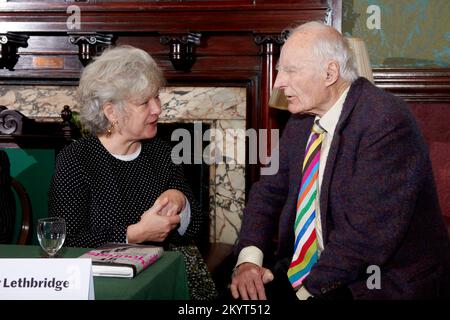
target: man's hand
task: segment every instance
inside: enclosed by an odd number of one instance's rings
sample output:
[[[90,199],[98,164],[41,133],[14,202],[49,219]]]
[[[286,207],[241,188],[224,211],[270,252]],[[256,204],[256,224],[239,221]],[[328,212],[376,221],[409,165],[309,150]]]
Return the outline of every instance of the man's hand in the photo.
[[[268,283],[274,279],[272,272],[268,269],[264,268],[252,263],[243,263],[238,266],[233,274],[232,282],[230,288],[233,298],[237,299],[240,297],[244,300],[266,300],[264,284]]]

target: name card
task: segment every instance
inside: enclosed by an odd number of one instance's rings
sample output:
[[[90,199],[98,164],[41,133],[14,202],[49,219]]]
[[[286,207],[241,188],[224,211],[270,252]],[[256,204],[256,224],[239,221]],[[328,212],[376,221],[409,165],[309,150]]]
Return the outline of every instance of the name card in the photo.
[[[49,258],[45,259],[0,259],[0,300],[94,300],[94,291],[92,271],[92,263],[90,259],[78,259]]]

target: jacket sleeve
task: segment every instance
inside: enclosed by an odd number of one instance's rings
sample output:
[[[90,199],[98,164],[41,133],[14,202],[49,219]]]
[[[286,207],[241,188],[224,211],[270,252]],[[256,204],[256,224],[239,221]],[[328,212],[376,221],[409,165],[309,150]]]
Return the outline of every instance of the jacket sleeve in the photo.
[[[293,134],[294,120],[290,119],[287,124],[279,143],[279,157],[270,161],[279,161],[279,168],[277,173],[272,175],[261,175],[260,180],[253,185],[249,193],[249,199],[243,213],[242,223],[239,237],[239,241],[235,249],[236,256],[243,248],[249,246],[256,246],[266,254],[273,245],[274,236],[277,230],[279,217],[288,195],[289,189],[289,154],[288,141],[292,139],[298,139]]]

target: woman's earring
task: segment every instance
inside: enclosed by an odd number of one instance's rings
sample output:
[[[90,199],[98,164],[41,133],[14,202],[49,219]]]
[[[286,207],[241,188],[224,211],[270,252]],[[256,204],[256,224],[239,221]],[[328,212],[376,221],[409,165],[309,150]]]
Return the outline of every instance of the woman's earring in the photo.
[[[108,128],[107,127],[106,137],[108,137],[109,138],[113,132],[115,124],[113,123],[112,122]]]

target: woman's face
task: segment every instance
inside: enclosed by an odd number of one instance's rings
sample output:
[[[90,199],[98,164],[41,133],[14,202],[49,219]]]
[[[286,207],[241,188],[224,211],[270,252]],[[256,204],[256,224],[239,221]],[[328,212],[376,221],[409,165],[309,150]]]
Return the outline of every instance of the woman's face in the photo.
[[[124,135],[131,140],[140,140],[153,138],[157,132],[157,124],[158,118],[161,113],[161,103],[158,95],[142,102],[129,102],[125,108],[125,114],[119,121],[119,125],[122,135]]]

